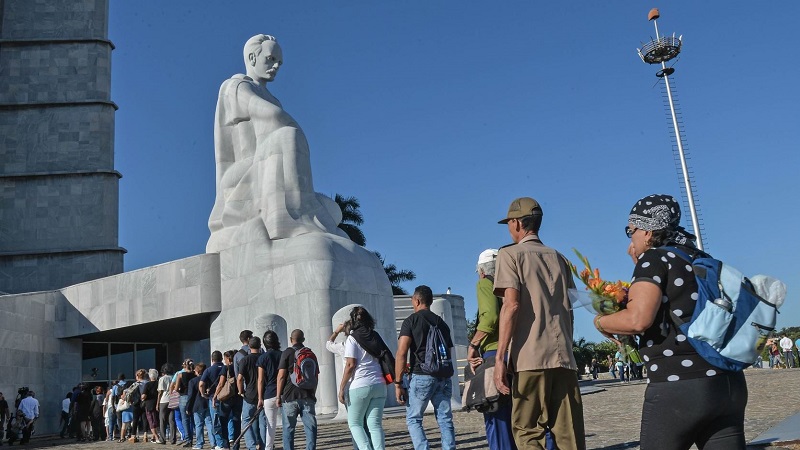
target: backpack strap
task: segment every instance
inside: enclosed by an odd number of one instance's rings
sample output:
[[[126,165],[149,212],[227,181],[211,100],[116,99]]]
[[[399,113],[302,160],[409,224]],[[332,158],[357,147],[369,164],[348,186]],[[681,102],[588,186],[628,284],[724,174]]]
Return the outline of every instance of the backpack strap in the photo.
[[[694,260],[699,257],[707,257],[707,254],[699,250],[691,255],[684,251],[674,246],[662,246],[660,249],[674,253],[678,256],[693,265]],[[672,310],[668,308],[670,318],[676,326],[678,331],[680,331],[680,327],[689,322],[691,320],[683,320],[675,314]],[[662,335],[666,337],[668,330],[662,325]]]
[[[674,253],[680,257],[688,262],[692,263],[697,255],[690,255],[682,250],[676,247],[668,246],[663,246],[659,248]]]

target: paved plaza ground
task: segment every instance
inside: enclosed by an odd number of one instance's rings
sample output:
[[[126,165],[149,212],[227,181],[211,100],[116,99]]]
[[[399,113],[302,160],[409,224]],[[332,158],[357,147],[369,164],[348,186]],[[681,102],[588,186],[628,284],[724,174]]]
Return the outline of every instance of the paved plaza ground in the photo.
[[[639,449],[639,424],[643,397],[646,384],[641,381],[622,384],[612,380],[604,373],[600,380],[583,382],[583,386],[593,385],[604,390],[583,396],[588,449]],[[785,419],[800,412],[800,369],[771,370],[767,369],[748,369],[746,373],[749,391],[749,400],[746,413],[745,429],[748,442]],[[59,447],[65,449],[119,450],[127,448],[152,449],[179,448],[174,446],[149,443],[115,443],[111,442],[79,443],[69,440],[43,436],[35,436],[27,448]],[[454,416],[457,439],[457,449],[462,450],[486,449],[482,414],[457,412]],[[317,449],[323,450],[351,448],[349,431],[346,422],[320,421]],[[405,421],[401,411],[384,419],[387,449],[412,449],[411,443]],[[427,434],[432,443],[432,448],[440,448],[438,428],[432,415],[426,415],[424,422]],[[800,450],[800,444],[781,444],[767,448],[772,450],[785,449]],[[302,430],[298,430],[295,448],[301,449],[305,448]],[[275,449],[283,448],[279,443]]]

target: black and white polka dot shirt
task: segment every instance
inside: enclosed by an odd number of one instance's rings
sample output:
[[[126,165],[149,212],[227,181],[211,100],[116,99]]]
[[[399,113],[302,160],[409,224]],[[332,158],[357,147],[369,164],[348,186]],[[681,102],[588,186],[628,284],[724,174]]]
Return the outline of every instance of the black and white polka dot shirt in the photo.
[[[649,282],[659,286],[662,294],[661,304],[652,325],[640,337],[640,352],[647,368],[648,382],[665,382],[713,376],[724,372],[705,361],[688,342],[683,334],[678,331],[669,313],[670,309],[683,320],[689,320],[694,311],[698,288],[691,264],[672,252],[660,248],[648,249],[641,255],[634,270],[632,283]],[[679,246],[681,250],[691,254],[691,249]]]

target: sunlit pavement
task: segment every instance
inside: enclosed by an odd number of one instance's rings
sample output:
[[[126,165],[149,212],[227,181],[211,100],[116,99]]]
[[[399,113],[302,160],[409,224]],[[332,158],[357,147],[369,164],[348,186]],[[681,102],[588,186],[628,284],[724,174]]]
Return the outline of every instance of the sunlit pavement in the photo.
[[[583,396],[587,449],[638,449],[639,426],[643,397],[646,383],[642,381],[622,383],[610,379],[609,374],[602,374],[598,381],[583,381],[581,386],[595,386],[603,390]],[[747,441],[751,440],[800,411],[800,369],[747,369],[746,373],[749,395],[745,426]],[[35,436],[26,448],[56,447],[67,449],[119,450],[128,448],[149,449],[182,448],[176,446],[151,443],[82,442],[55,437]],[[474,450],[486,448],[482,414],[455,412],[454,417],[458,450]],[[320,420],[317,449],[351,449],[349,430],[346,422]],[[393,409],[384,420],[387,449],[413,449],[401,409]],[[424,418],[424,425],[433,449],[440,448],[439,431],[433,416],[429,414]],[[300,426],[296,434],[295,449],[304,449],[306,443]],[[279,429],[275,449],[281,449],[281,434]]]

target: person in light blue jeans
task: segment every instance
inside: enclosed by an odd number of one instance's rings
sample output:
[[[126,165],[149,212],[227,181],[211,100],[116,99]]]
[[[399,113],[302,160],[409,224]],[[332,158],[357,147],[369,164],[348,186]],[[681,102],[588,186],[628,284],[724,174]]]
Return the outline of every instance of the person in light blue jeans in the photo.
[[[406,420],[415,450],[428,450],[430,447],[423,428],[422,422],[424,413],[429,401],[433,404],[436,419],[441,431],[441,439],[442,449],[449,450],[456,448],[454,427],[452,419],[451,401],[452,393],[452,378],[436,378],[429,375],[413,374],[409,383]]]
[[[297,416],[300,415],[303,424],[307,442],[306,447],[307,450],[313,450],[316,448],[317,428],[317,423],[315,409],[315,401],[308,398],[300,398],[296,400],[287,402],[282,402],[283,446],[284,450],[294,450],[294,439],[297,422]]]
[[[348,400],[347,416],[349,428],[359,450],[385,450],[385,438],[382,426],[383,410],[387,395],[384,374],[378,359],[382,355],[391,353],[382,338],[375,330],[375,321],[366,309],[357,305],[351,311],[350,316],[351,332],[345,341],[343,354],[345,362],[342,379],[339,390],[339,401],[346,405]]]
[[[187,403],[187,413],[192,413],[195,435],[195,444],[193,449],[202,449],[205,443],[204,435],[204,431],[209,432],[209,444],[212,448],[216,447],[215,440],[213,434],[212,423],[208,405],[199,388],[199,384],[200,378],[206,369],[206,365],[201,362],[196,365],[194,370],[196,375],[189,383],[187,391],[188,402]]]
[[[406,420],[415,450],[428,450],[430,447],[422,425],[423,414],[430,400],[433,404],[435,415],[441,431],[441,445],[443,450],[456,450],[451,407],[450,403],[453,390],[452,381],[452,353],[453,345],[449,327],[441,317],[430,311],[430,306],[433,302],[433,295],[429,286],[421,285],[415,289],[410,302],[415,311],[405,319],[400,328],[397,352],[395,360],[395,393],[398,403],[407,405]],[[430,328],[436,325],[442,340],[436,356],[441,362],[438,373],[440,377],[433,376],[431,371],[426,369],[426,346]],[[406,362],[410,353],[411,373],[410,380],[407,383]],[[450,371],[446,370],[448,359]]]
[[[243,399],[242,405],[241,422],[243,428],[252,423],[244,434],[246,446],[250,450],[264,447],[264,432],[266,428],[266,421],[263,409],[258,407],[258,361],[261,353],[261,338],[252,336],[249,341],[249,353],[238,362],[237,388]]]
[[[317,422],[315,409],[316,401],[316,386],[305,388],[294,385],[290,379],[290,373],[293,369],[296,362],[297,353],[304,349],[305,336],[303,331],[295,328],[290,335],[291,346],[282,352],[278,366],[278,374],[276,382],[276,400],[275,405],[282,408],[283,438],[283,450],[294,450],[294,438],[298,414],[301,418],[304,426],[307,450],[315,450],[317,437]]]
[[[262,448],[264,444],[264,430],[266,430],[266,421],[263,409],[259,409],[256,404],[252,404],[245,400],[242,404],[241,422],[244,427],[252,421],[253,423],[244,435],[246,445],[249,450],[254,450],[257,448]]]
[[[385,450],[385,435],[382,426],[383,411],[387,395],[385,383],[381,383],[349,390],[348,426],[359,449]],[[365,420],[370,434],[368,434],[364,426]]]

